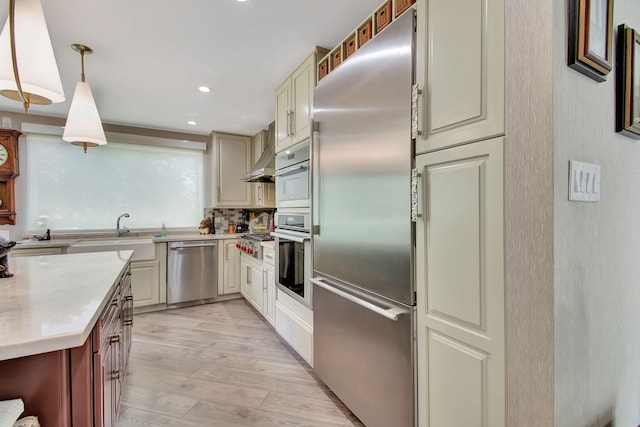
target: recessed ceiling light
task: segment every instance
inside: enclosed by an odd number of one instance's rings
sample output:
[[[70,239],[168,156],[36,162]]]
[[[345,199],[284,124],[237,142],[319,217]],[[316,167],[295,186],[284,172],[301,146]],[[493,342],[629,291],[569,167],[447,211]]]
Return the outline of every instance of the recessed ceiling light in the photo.
[[[198,88],[200,92],[207,93],[208,93],[212,90],[209,87],[205,86],[201,86]]]
[[[188,121],[187,124],[191,125],[195,125],[197,124],[196,122],[191,120],[192,121]]]
[[[247,0],[236,0],[239,2],[244,2]]]

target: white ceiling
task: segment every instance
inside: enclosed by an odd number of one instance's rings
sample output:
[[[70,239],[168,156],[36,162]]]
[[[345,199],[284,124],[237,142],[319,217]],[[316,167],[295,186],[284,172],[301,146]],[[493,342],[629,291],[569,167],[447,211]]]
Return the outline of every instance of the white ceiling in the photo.
[[[242,2],[226,0],[41,0],[48,25],[66,97],[66,102],[45,106],[31,106],[30,113],[66,117],[75,86],[80,77],[80,55],[69,47],[73,43],[82,43],[94,49],[94,53],[85,57],[86,80],[90,85],[103,122],[203,134],[208,134],[213,130],[244,134],[255,134],[274,119],[274,92],[277,86],[314,45],[333,48],[372,12],[383,0],[249,0]],[[22,112],[22,104],[0,97],[0,110]],[[8,15],[8,0],[0,0],[0,26]],[[213,89],[209,94],[200,93],[197,89],[201,84]],[[198,122],[195,126],[187,125],[189,119]]]

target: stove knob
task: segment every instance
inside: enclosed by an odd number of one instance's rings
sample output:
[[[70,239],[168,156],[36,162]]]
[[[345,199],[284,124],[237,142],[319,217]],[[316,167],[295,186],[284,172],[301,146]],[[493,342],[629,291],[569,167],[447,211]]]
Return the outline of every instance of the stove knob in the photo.
[[[240,249],[241,248],[241,244],[240,243],[236,243],[236,248]]]
[[[254,250],[250,248],[249,249],[248,251],[250,255],[253,255],[254,254]]]

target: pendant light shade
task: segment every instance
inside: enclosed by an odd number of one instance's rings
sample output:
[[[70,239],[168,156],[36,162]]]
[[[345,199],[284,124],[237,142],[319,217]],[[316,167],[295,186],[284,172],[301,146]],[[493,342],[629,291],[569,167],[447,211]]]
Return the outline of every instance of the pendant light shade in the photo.
[[[63,134],[63,140],[73,144],[83,146],[85,142],[89,147],[104,145],[107,143],[99,115],[89,84],[85,82],[78,82],[74,94]]]
[[[31,104],[46,104],[63,102],[65,97],[45,18],[40,0],[12,0],[9,15],[0,36],[0,94],[6,97],[23,102],[22,98],[19,93],[13,66],[10,21],[13,15],[15,42],[15,56],[19,81],[26,99],[25,109]]]
[[[75,44],[71,47],[81,53],[82,71],[82,76],[81,81],[77,83],[76,87],[68,115],[62,139],[74,145],[83,146],[86,154],[87,147],[93,147],[107,144],[101,121],[91,90],[89,84],[85,82],[84,65],[84,54],[93,52],[91,48],[80,44]]]

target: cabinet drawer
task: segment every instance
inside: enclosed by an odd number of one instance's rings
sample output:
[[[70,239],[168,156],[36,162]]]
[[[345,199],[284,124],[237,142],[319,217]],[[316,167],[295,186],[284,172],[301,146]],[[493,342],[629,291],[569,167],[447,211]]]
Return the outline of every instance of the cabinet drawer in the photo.
[[[98,327],[95,328],[93,338],[93,351],[96,352],[100,351],[104,346],[108,345],[111,338],[116,332],[118,325],[120,308],[117,299],[114,303],[113,299],[109,306],[104,310],[99,322]]]
[[[263,260],[265,264],[274,265],[275,265],[275,255],[273,250],[271,249],[264,248],[263,253]]]

